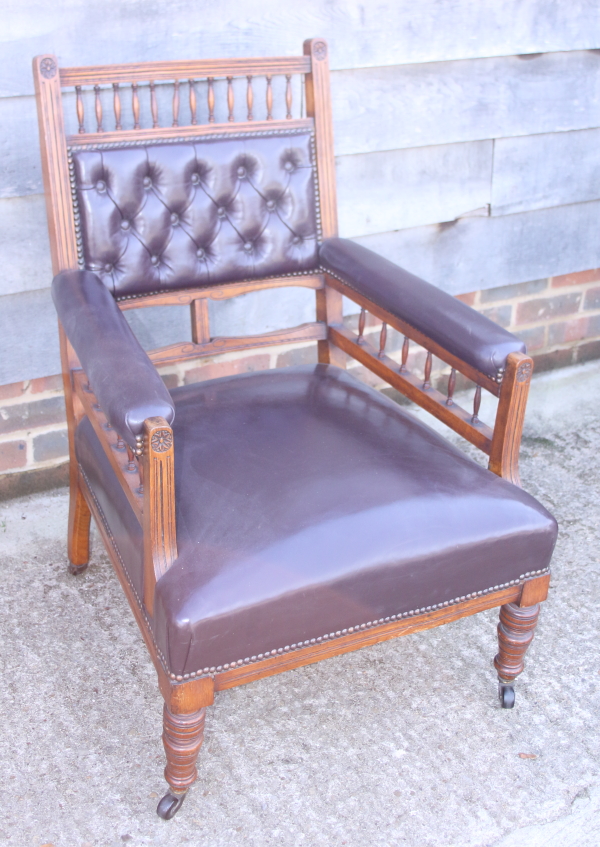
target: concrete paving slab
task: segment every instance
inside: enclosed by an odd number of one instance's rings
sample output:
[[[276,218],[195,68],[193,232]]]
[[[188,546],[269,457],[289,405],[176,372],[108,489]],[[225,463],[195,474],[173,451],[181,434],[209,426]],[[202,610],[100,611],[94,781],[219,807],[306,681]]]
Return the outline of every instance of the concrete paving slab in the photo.
[[[589,847],[600,844],[599,623],[600,577],[600,362],[542,376],[534,381],[524,441],[522,471],[524,487],[552,509],[561,526],[551,586],[512,712],[499,709],[492,660],[496,648],[494,611],[219,694],[207,717],[206,740],[199,759],[199,778],[178,816],[171,823],[157,819],[154,808],[162,793],[161,700],[151,665],[131,613],[97,537],[88,573],[76,578],[67,574],[65,540],[67,497],[63,490],[0,503],[0,677],[2,681],[0,751],[3,785],[0,813],[0,843],[22,847],[112,847],[116,845],[282,846],[347,847]]]

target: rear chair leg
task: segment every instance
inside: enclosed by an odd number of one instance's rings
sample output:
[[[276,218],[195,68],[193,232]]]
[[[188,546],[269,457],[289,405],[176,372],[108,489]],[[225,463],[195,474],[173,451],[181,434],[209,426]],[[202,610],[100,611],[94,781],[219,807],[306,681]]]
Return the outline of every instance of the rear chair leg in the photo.
[[[72,482],[70,494],[68,541],[69,573],[76,575],[81,573],[88,567],[89,555],[89,546],[91,513],[79,486],[76,482]]]
[[[171,790],[160,800],[156,813],[164,820],[170,820],[181,807],[188,789],[197,778],[196,760],[203,741],[205,714],[205,707],[190,714],[174,715],[165,704],[163,715],[163,734],[162,738],[167,760],[165,776]]]
[[[531,606],[521,607],[513,603],[502,605],[500,612],[500,621],[498,625],[498,631],[499,651],[494,660],[494,664],[498,673],[499,685],[499,699],[503,708],[513,708],[515,700],[515,696],[513,684],[516,678],[524,669],[524,656],[533,639],[535,628],[538,620],[540,608],[539,603]]]

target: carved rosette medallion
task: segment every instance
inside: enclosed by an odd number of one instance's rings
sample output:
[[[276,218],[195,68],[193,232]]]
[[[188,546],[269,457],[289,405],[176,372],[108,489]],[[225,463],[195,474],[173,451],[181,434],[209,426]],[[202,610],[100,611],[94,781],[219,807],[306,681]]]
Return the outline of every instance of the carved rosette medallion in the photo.
[[[151,440],[151,447],[154,452],[162,453],[167,451],[172,447],[173,441],[172,433],[168,430],[158,430],[153,433]]]
[[[56,74],[57,70],[57,66],[55,60],[49,57],[43,58],[40,63],[40,72],[42,76],[46,79],[52,79]]]
[[[326,42],[322,41],[316,41],[313,46],[313,55],[316,60],[320,61],[324,60],[327,56],[327,46]]]
[[[532,362],[524,362],[518,366],[517,373],[517,383],[523,383],[527,382],[531,378],[532,372]]]

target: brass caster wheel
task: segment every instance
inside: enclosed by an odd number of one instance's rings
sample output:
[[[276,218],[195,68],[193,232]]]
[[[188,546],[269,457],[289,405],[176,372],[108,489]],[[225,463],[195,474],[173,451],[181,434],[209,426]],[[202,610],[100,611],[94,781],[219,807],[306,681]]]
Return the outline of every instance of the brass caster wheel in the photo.
[[[515,702],[515,694],[513,686],[508,684],[499,683],[498,690],[498,694],[500,702],[502,708],[507,709],[513,709]]]
[[[176,795],[168,791],[160,801],[157,807],[157,813],[160,818],[164,820],[171,820],[179,810],[186,796],[186,792]]]

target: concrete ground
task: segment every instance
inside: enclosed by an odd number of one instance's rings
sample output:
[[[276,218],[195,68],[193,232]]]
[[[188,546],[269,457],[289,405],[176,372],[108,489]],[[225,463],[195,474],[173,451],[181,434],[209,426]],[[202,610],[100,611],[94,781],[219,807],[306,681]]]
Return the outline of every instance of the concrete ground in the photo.
[[[163,823],[155,814],[156,799],[164,793],[160,698],[151,664],[112,569],[96,537],[91,567],[77,579],[66,572],[65,531],[68,495],[62,490],[0,504],[1,630],[0,666],[2,691],[0,842],[21,847],[111,847],[115,845],[248,845],[382,847],[597,847],[600,843],[600,657],[597,649],[600,638],[600,362],[535,378],[522,453],[523,484],[556,515],[562,530],[554,558],[552,586],[511,712],[498,707],[492,659],[496,649],[494,611],[219,694],[207,717],[206,739],[199,761],[199,778],[175,820]]]

